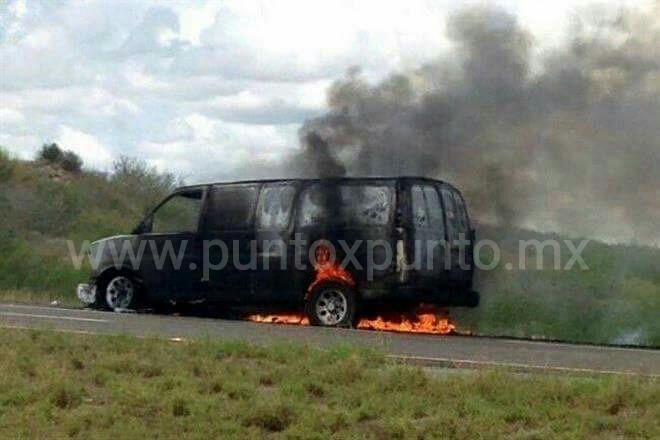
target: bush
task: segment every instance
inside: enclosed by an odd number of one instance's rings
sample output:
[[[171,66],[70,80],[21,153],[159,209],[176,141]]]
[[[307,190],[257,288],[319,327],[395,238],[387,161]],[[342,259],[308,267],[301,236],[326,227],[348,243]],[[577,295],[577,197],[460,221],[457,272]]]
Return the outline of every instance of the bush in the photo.
[[[52,165],[57,165],[66,171],[74,173],[78,173],[81,171],[83,163],[82,159],[74,152],[69,150],[63,150],[55,143],[50,144],[44,144],[37,155],[37,159]]]
[[[130,195],[134,214],[139,215],[143,215],[179,184],[175,176],[168,173],[161,173],[154,167],[149,167],[146,163],[135,158],[122,156],[113,163],[113,170],[111,180],[115,187],[125,194]]]
[[[75,153],[71,151],[66,151],[63,156],[61,160],[61,166],[64,170],[69,172],[78,173],[81,171],[83,162],[79,156]]]
[[[38,154],[37,159],[44,161],[51,164],[60,164],[64,156],[64,153],[56,143],[51,144],[43,144]]]
[[[7,153],[4,149],[0,148],[0,182],[8,181],[11,176],[12,176],[14,164]]]

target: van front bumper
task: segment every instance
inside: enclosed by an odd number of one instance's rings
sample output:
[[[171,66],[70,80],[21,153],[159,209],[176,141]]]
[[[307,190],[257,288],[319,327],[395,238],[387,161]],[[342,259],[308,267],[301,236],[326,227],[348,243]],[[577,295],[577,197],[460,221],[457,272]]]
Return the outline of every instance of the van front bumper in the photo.
[[[96,284],[78,284],[76,291],[77,297],[83,302],[87,304],[93,304],[96,300]]]

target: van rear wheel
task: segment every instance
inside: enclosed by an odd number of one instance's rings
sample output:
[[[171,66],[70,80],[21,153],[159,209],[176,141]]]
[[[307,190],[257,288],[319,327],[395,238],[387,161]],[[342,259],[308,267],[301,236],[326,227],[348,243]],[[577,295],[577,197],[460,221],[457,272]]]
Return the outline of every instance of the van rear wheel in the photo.
[[[335,327],[353,327],[355,323],[356,311],[356,303],[355,294],[352,288],[344,284],[333,282],[324,282],[316,286],[312,291],[305,305],[305,310],[308,318],[311,324],[316,326]]]

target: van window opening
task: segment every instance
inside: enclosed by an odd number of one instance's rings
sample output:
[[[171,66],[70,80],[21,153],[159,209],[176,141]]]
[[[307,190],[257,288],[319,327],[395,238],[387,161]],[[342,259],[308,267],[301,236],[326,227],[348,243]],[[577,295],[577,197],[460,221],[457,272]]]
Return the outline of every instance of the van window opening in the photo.
[[[202,190],[176,194],[168,200],[154,212],[153,217],[151,232],[156,233],[170,233],[189,232],[193,233],[197,232],[200,209],[201,210]]]
[[[388,224],[393,209],[394,195],[394,190],[393,186],[379,185],[345,184],[332,185],[317,183],[307,188],[302,195],[300,208],[298,214],[298,222],[300,226],[310,226],[318,224],[331,224],[335,226],[383,226]]]
[[[210,231],[234,231],[247,230],[251,227],[254,209],[259,189],[257,185],[219,185],[213,187],[209,195],[208,212],[206,216],[207,229]]]
[[[262,230],[282,230],[286,228],[289,222],[291,209],[293,205],[293,201],[296,189],[293,185],[276,185],[274,186],[264,186],[261,191],[257,211],[257,229]]]

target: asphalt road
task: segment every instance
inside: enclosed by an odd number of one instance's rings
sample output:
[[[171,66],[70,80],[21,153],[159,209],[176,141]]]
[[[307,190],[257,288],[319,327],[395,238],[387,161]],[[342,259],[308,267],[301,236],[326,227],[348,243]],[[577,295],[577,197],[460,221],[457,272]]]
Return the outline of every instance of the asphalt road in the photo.
[[[230,340],[243,340],[259,344],[266,344],[278,341],[295,341],[323,348],[346,343],[375,348],[385,352],[391,357],[403,361],[437,366],[470,367],[474,368],[496,366],[525,371],[544,370],[591,374],[639,374],[660,377],[660,350],[611,347],[463,336],[424,335],[269,324],[230,320],[143,314],[125,314],[87,310],[5,304],[0,304],[0,328],[31,328],[91,334],[129,334],[141,337],[152,336],[177,340],[207,337]]]

